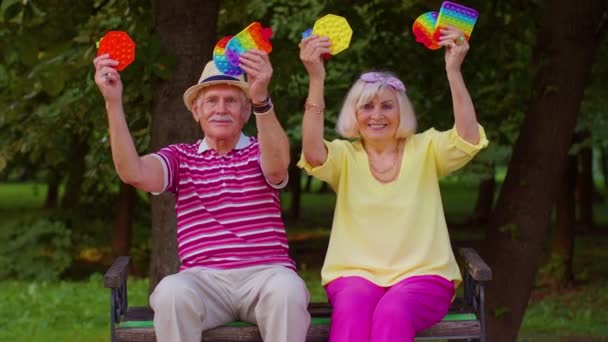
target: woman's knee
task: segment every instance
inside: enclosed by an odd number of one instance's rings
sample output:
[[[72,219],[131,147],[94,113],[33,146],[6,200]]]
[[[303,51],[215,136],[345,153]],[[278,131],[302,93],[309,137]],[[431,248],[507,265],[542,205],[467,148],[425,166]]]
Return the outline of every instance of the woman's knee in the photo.
[[[401,302],[394,300],[381,300],[377,305],[374,311],[374,319],[385,320],[397,320],[401,322],[407,322],[411,321],[412,315],[415,315],[417,311],[423,309],[411,303],[405,302]]]
[[[365,307],[369,306],[374,307],[383,295],[385,290],[365,279],[358,277],[346,277],[344,278],[339,278],[333,281],[326,286],[327,295],[330,302],[334,307],[348,307],[355,310],[358,307]]]

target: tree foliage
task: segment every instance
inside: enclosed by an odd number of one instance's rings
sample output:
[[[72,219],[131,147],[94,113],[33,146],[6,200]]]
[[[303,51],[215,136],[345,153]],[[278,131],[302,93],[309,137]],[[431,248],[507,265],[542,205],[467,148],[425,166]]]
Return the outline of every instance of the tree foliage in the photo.
[[[0,84],[8,90],[0,95],[0,172],[29,169],[42,180],[50,174],[59,174],[63,180],[77,189],[71,189],[83,194],[82,202],[95,201],[116,189],[117,179],[111,163],[104,104],[94,82],[92,61],[96,54],[96,43],[108,30],[123,30],[129,32],[137,44],[136,61],[121,74],[124,81],[138,87],[125,87],[124,102],[130,108],[129,123],[138,147],[142,152],[147,148],[149,140],[148,131],[151,99],[150,76],[166,77],[170,74],[171,60],[162,53],[158,39],[151,34],[150,1],[110,1],[89,0],[70,2],[58,0],[42,1],[2,1],[0,9]],[[84,169],[71,173],[81,158]],[[69,177],[76,177],[76,173],[80,174],[81,182],[69,182]],[[85,151],[83,155],[72,152]]]
[[[169,78],[174,63],[162,49],[159,39],[151,31],[152,2],[142,0],[118,1],[86,0],[72,3],[59,0],[41,1],[4,0],[1,5],[0,28],[0,84],[8,90],[0,94],[0,175],[6,177],[13,170],[33,170],[44,178],[51,174],[69,175],[70,168],[76,164],[70,153],[77,146],[86,144],[84,177],[78,191],[88,194],[82,201],[116,190],[117,181],[110,158],[103,103],[93,82],[91,62],[95,54],[95,43],[107,30],[118,29],[128,31],[137,43],[136,60],[122,75],[126,85],[138,85],[125,87],[125,107],[129,109],[128,120],[140,152],[147,151],[150,134],[151,76]],[[386,1],[306,0],[296,3],[286,0],[253,0],[244,5],[238,0],[223,1],[218,18],[218,37],[237,33],[252,21],[259,21],[274,29],[272,60],[275,70],[271,91],[279,115],[294,145],[299,146],[302,109],[307,90],[306,74],[298,58],[298,45],[303,31],[312,26],[317,18],[329,13],[345,16],[354,30],[350,48],[329,60],[326,94],[328,139],[335,136],[333,129],[338,110],[349,87],[361,72],[372,69],[390,69],[403,79],[418,115],[419,131],[432,126],[442,129],[452,126],[451,100],[444,71],[443,52],[427,50],[415,41],[411,31],[412,22],[422,13],[438,9],[440,1]],[[492,144],[470,168],[475,173],[488,173],[486,165],[506,164],[511,145],[516,139],[529,94],[532,71],[529,63],[540,9],[536,1],[527,1],[527,6],[521,6],[520,2],[471,0],[466,4],[479,10],[480,15],[471,39],[471,50],[462,68],[477,109],[479,119],[489,134]]]

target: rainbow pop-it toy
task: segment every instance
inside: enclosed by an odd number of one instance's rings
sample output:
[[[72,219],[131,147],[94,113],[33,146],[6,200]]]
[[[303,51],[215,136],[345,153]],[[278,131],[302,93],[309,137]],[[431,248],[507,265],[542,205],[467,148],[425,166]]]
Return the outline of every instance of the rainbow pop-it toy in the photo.
[[[440,29],[446,28],[446,26],[451,26],[460,30],[464,33],[465,39],[469,41],[473,28],[480,14],[474,9],[449,1],[444,1],[442,4],[438,15],[434,33],[434,40],[438,41],[440,33]]]
[[[228,61],[233,67],[238,67],[239,63],[239,58],[241,54],[251,49],[257,49],[262,50],[269,54],[272,50],[272,46],[269,40],[273,34],[271,27],[263,28],[259,22],[253,22],[243,30],[228,41],[225,48],[225,54]]]
[[[417,42],[421,43],[426,47],[432,50],[435,50],[440,48],[437,42],[434,38],[435,29],[438,12],[436,11],[432,11],[423,14],[418,17],[415,21],[412,27],[413,32]]]
[[[230,35],[222,38],[218,41],[214,48],[213,53],[213,60],[218,70],[227,75],[237,76],[243,73],[243,71],[240,67],[232,65],[228,60],[225,53],[227,43],[234,37]]]
[[[352,30],[347,21],[344,17],[331,14],[327,14],[316,21],[313,27],[312,33],[322,36],[327,36],[331,42],[330,51],[331,55],[335,55],[348,48],[352,35]]]
[[[135,43],[125,31],[109,31],[98,41],[97,46],[98,47],[97,56],[108,53],[112,59],[116,60],[120,63],[115,68],[119,71],[123,70],[135,60]]]

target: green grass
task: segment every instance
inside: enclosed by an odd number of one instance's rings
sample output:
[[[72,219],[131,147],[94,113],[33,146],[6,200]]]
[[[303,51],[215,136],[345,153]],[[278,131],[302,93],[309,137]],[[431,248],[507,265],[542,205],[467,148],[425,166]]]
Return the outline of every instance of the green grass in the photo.
[[[522,328],[523,331],[540,335],[549,335],[566,336],[570,335],[579,336],[590,336],[608,338],[608,279],[587,284],[583,287],[576,287],[569,291],[561,293],[553,293],[534,303],[530,306],[525,315]]]
[[[75,282],[31,283],[20,281],[0,281],[0,318],[0,341],[109,341],[109,290],[104,288],[101,275],[95,273],[87,282]],[[132,279],[129,284],[129,300],[135,305],[141,305],[146,303],[147,281]]]
[[[44,201],[46,194],[46,187],[38,184],[20,183],[7,183],[3,184],[0,184],[0,211],[8,211],[14,209],[25,209],[29,210],[35,208],[40,208]]]
[[[0,230],[3,225],[8,225],[25,216],[42,216],[47,211],[42,209],[46,194],[46,187],[37,184],[19,183],[10,183],[8,184],[0,184]]]

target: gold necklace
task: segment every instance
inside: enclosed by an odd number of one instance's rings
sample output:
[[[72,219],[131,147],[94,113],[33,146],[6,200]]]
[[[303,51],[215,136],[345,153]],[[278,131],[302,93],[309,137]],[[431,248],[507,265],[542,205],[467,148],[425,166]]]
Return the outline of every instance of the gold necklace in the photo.
[[[375,166],[371,158],[369,158],[370,164],[370,166],[374,172],[381,174],[385,173],[393,169],[397,164],[397,159],[399,152],[399,148],[398,144],[396,150],[393,155],[393,159],[391,163],[388,168],[380,170]]]

